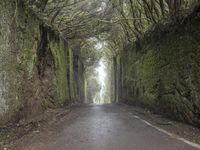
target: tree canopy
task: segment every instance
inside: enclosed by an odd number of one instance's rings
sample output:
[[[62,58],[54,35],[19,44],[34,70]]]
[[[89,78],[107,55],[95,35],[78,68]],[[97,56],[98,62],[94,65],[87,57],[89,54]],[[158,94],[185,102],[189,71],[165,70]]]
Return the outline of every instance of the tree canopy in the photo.
[[[80,49],[84,61],[89,65],[93,62],[100,56],[99,52],[95,51],[95,45],[98,40],[102,42],[106,40],[107,44],[106,52],[103,55],[118,55],[119,50],[123,49],[124,44],[128,42],[132,42],[140,38],[143,34],[154,26],[160,23],[164,23],[168,21],[177,21],[181,22],[182,16],[187,15],[188,10],[198,2],[198,0],[24,0],[25,4],[49,25],[57,30],[68,40],[72,41],[74,50]],[[93,39],[98,39],[97,41]]]

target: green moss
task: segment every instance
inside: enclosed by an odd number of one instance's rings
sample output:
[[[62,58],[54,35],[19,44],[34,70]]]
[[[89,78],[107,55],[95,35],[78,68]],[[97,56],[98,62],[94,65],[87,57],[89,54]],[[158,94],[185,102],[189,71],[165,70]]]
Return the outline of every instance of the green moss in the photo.
[[[55,66],[55,81],[56,91],[58,99],[61,104],[65,103],[68,99],[69,101],[69,95],[67,83],[67,68],[66,70],[67,62],[67,58],[64,47],[64,42],[62,41],[60,41],[59,45],[58,43],[50,42],[50,48],[54,58]]]
[[[69,73],[69,78],[70,82],[68,83],[70,83],[69,87],[70,87],[71,101],[75,101],[76,96],[75,93],[75,89],[74,76],[74,72],[73,68],[74,70],[73,65],[74,65],[73,62],[73,55],[72,50],[73,49],[69,48],[69,54],[68,58],[69,62],[68,61]]]
[[[156,104],[155,99],[156,101],[156,95],[149,92],[145,92],[147,93],[144,93],[144,95],[140,97],[141,101],[141,103],[145,106],[149,107],[150,108],[154,108]]]
[[[135,52],[137,51],[134,46],[127,50],[122,53],[123,77],[126,89],[127,97],[132,99],[134,101],[136,100],[140,103],[155,110],[159,110],[158,112],[177,119],[180,120],[190,122],[188,123],[200,122],[200,100],[199,102],[200,94],[200,78],[199,80],[200,72],[200,49],[199,44],[200,38],[200,30],[199,21],[193,20],[193,21],[180,26],[177,31],[171,32],[164,35],[156,42],[151,40],[145,41],[144,40],[143,49],[136,54]]]

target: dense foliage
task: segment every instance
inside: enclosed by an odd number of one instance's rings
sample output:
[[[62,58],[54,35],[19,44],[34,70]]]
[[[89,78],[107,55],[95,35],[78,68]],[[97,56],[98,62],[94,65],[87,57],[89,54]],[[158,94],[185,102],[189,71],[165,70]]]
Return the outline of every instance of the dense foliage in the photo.
[[[85,41],[78,45],[80,46],[91,40],[87,40],[94,37],[106,39],[106,41],[109,41],[108,48],[112,54],[116,55],[118,50],[124,46],[119,43],[125,43],[139,39],[144,33],[155,25],[168,21],[177,21],[181,22],[182,16],[187,15],[188,11],[184,11],[189,9],[199,1],[197,0],[24,0],[26,4],[44,20],[48,24],[56,29],[63,34],[64,37],[69,40],[78,39]],[[91,45],[91,42],[88,43]]]

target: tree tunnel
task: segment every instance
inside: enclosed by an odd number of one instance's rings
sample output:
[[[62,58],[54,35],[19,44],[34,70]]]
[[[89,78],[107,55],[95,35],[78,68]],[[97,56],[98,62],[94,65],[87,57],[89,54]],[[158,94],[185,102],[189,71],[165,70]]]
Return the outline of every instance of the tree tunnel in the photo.
[[[200,144],[200,61],[200,0],[195,0],[0,0],[0,149],[7,150],[10,143],[16,149],[24,150],[31,149],[45,149],[96,150],[101,149],[106,150],[131,149],[143,150],[168,149],[195,150],[200,148],[198,144],[187,141],[191,140]]]
[[[43,113],[49,109],[60,108],[77,104],[86,103],[102,104],[109,103],[122,103],[144,107],[154,112],[175,120],[185,122],[199,127],[200,121],[200,82],[199,77],[200,63],[199,59],[200,53],[199,39],[200,23],[200,2],[196,0],[134,0],[28,0],[1,0],[0,5],[0,125],[28,120]]]

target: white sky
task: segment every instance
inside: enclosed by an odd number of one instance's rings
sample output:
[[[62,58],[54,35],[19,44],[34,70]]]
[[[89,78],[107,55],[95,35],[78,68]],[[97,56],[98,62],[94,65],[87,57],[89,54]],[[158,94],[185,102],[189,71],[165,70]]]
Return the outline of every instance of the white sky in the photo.
[[[103,45],[101,42],[98,42],[95,46],[96,49],[98,50],[102,49]]]
[[[98,69],[97,67],[96,70],[98,74],[98,78],[100,83],[102,87],[105,86],[106,72],[106,67],[103,61],[103,59],[101,59],[99,63]]]
[[[98,96],[97,94],[95,99],[94,97],[94,103],[96,104],[100,104],[104,103],[105,99],[104,101],[104,94],[106,86],[106,82],[105,84],[107,75],[106,68],[106,66],[104,60],[105,59],[101,59],[99,62],[99,65],[96,69],[96,71],[98,75],[98,81],[101,87],[101,89],[99,93],[98,92]]]

